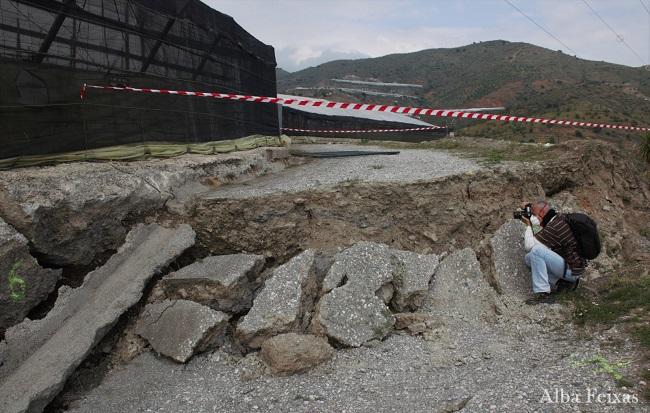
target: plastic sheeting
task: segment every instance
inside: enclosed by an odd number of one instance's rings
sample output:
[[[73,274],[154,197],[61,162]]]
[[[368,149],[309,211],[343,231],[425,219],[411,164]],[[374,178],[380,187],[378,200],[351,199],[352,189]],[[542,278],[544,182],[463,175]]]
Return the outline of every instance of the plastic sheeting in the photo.
[[[172,142],[186,145],[223,139],[231,139],[257,134],[278,135],[277,106],[184,97],[89,92],[83,104],[78,97],[82,83],[142,86],[171,89],[204,90],[273,96],[276,92],[274,51],[241,28],[233,19],[210,8],[198,0],[61,0],[3,0],[0,4],[0,90],[0,159],[49,155],[150,142]]]

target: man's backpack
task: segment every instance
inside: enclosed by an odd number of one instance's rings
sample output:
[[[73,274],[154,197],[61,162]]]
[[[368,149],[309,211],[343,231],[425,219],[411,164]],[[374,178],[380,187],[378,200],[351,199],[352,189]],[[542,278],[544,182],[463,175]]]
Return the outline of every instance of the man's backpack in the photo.
[[[596,223],[587,215],[580,213],[571,213],[565,214],[565,218],[572,231],[577,242],[578,251],[579,255],[585,259],[590,260],[595,259],[599,254],[601,250],[601,244]]]

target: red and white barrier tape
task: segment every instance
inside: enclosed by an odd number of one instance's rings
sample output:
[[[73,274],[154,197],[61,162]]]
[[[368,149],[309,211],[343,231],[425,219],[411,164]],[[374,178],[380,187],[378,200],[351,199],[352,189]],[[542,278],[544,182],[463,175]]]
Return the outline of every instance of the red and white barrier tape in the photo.
[[[528,117],[523,117],[482,113],[435,109],[406,107],[370,104],[348,103],[302,99],[267,97],[211,92],[201,92],[143,88],[135,88],[127,86],[101,86],[84,84],[81,90],[80,99],[84,99],[87,88],[121,91],[203,97],[261,103],[265,103],[332,108],[393,113],[415,115],[426,115],[430,116],[502,121],[507,122],[536,123],[569,126],[616,129],[636,131],[650,131],[650,128],[625,125],[619,125],[585,122]]]
[[[383,129],[361,130],[318,130],[303,129],[291,128],[281,128],[285,131],[299,132],[322,133],[368,133],[391,132],[399,132],[422,131],[440,129],[442,128],[437,126],[430,127],[411,128],[401,129]]]

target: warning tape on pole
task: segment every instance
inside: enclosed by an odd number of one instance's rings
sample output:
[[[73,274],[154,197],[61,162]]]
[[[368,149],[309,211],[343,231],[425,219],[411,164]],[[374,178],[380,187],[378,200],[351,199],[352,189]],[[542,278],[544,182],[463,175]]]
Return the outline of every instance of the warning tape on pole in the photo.
[[[299,129],[295,128],[282,128],[282,130],[287,131],[298,132],[321,133],[372,133],[395,132],[425,131],[430,130],[445,129],[438,126],[433,126],[431,127],[410,128],[400,129],[382,129],[360,130],[335,130],[331,129],[323,130]]]
[[[250,95],[242,95],[214,92],[201,92],[143,88],[135,88],[127,86],[104,86],[83,84],[80,95],[83,100],[88,88],[130,92],[163,94],[204,97],[249,102],[318,107],[379,112],[385,112],[401,114],[484,120],[493,120],[505,122],[513,122],[596,128],[601,128],[636,131],[650,131],[650,128],[625,125],[621,125],[540,118],[492,114],[451,110],[394,106],[373,104],[349,103],[302,99],[254,96]]]

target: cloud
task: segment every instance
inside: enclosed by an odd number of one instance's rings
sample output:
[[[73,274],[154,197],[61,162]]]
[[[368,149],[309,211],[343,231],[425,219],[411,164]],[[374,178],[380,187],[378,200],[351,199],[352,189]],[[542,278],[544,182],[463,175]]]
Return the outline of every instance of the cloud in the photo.
[[[338,51],[330,49],[316,49],[305,46],[299,47],[287,47],[276,50],[276,58],[278,66],[289,72],[296,71],[307,67],[316,66],[329,61],[347,59],[357,59],[370,57],[369,55],[356,51]]]
[[[304,0],[205,0],[209,5],[235,18],[238,23],[258,39],[275,47],[279,66],[287,70],[294,70],[341,58],[375,57],[395,53],[405,53],[430,48],[455,47],[482,41],[499,39],[532,43],[554,50],[561,49],[568,54],[572,53],[501,0],[461,0],[450,2],[423,0],[330,0],[326,1]],[[637,66],[642,64],[582,2],[557,0],[532,1],[512,0],[524,12],[577,52],[578,57]],[[605,19],[646,61],[650,60],[648,15],[638,2],[610,2],[593,0],[589,2]]]

